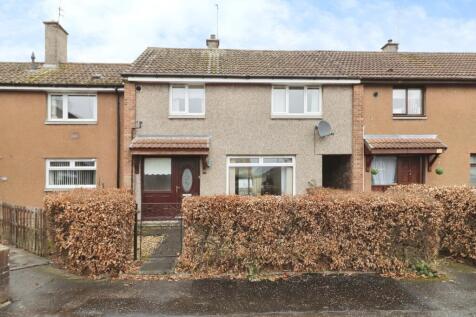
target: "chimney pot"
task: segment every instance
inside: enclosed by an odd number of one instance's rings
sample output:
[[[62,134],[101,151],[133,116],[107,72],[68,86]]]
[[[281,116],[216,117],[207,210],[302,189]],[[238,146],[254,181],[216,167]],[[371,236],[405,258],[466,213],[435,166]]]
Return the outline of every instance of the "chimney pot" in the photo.
[[[45,65],[55,65],[67,62],[67,40],[68,34],[64,28],[56,21],[45,21]]]
[[[215,34],[211,34],[209,39],[206,40],[206,44],[208,48],[213,49],[218,49],[219,47],[219,39],[217,39]]]
[[[394,43],[392,39],[389,39],[385,45],[383,46],[382,46],[381,50],[384,52],[398,52],[398,48],[399,44],[398,43]]]

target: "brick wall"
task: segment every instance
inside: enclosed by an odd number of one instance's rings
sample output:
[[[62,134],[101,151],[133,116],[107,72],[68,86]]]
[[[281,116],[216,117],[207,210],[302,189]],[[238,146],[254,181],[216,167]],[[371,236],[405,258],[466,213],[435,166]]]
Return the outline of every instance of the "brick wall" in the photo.
[[[121,187],[132,190],[132,157],[129,148],[133,135],[133,130],[135,126],[136,116],[136,91],[135,84],[127,82],[124,83],[124,104],[122,112],[121,133],[122,137],[121,164]]]
[[[364,175],[364,150],[363,127],[363,109],[364,85],[354,85],[353,88],[352,115],[352,176],[352,191],[364,191],[364,185],[363,181]]]

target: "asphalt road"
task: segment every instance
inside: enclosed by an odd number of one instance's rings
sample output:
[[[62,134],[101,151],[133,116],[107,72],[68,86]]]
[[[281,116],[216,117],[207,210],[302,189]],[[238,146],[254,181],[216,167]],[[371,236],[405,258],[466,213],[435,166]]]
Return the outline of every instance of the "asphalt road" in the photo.
[[[336,274],[326,275],[318,274],[306,275],[285,280],[255,282],[240,280],[154,281],[117,281],[103,280],[95,281],[83,279],[44,264],[43,265],[23,268],[17,266],[10,276],[10,294],[13,302],[8,306],[0,309],[0,316],[132,316],[183,315],[311,315],[334,316],[476,316],[476,268],[459,265],[452,265],[447,268],[448,281],[399,281],[370,274],[358,274],[352,275]]]

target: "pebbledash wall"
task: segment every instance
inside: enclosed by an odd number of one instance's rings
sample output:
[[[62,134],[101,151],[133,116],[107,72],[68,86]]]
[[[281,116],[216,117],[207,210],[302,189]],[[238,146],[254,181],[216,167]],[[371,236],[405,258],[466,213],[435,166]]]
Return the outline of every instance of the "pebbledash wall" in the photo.
[[[424,104],[426,119],[416,120],[394,120],[392,114],[392,85],[365,85],[364,92],[364,128],[366,134],[436,134],[449,147],[437,160],[433,165],[432,171],[426,173],[426,184],[438,185],[468,184],[470,179],[470,154],[476,154],[476,89],[470,86],[460,85],[448,85],[442,86],[430,85],[425,87]],[[365,172],[365,189],[370,191],[371,183],[371,173]],[[443,175],[438,175],[434,172],[436,167],[442,167],[444,171]]]
[[[116,187],[116,153],[117,149],[116,116],[116,93],[98,93],[97,124],[45,124],[47,117],[47,92],[20,92],[0,92],[0,134],[2,138],[0,145],[0,175],[7,177],[7,181],[0,181],[0,201],[36,207],[41,207],[45,193],[45,166],[47,158],[95,158],[97,165],[96,176],[97,186]]]
[[[317,119],[271,119],[271,85],[231,84],[206,84],[205,119],[183,119],[169,118],[169,84],[141,84],[141,90],[136,92],[133,84],[125,84],[125,132],[130,129],[134,121],[134,110],[131,104],[136,103],[135,120],[143,123],[135,132],[137,136],[158,135],[204,135],[211,136],[210,155],[212,166],[201,174],[201,195],[222,194],[226,193],[226,158],[230,155],[296,155],[296,193],[303,193],[311,181],[320,186],[322,182],[322,154],[352,154],[352,109],[353,91],[352,86],[327,85],[322,88],[322,100],[323,118],[331,123],[335,134],[324,139],[314,135]],[[126,150],[123,167],[130,166],[130,156]],[[126,187],[130,187],[130,179],[126,175],[125,180]],[[125,135],[125,142],[130,142],[130,136]]]

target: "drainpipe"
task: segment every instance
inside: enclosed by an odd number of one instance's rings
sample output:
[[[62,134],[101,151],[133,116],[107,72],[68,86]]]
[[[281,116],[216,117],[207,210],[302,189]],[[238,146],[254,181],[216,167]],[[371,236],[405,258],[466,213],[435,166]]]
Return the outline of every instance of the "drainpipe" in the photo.
[[[120,94],[117,87],[115,88],[116,96],[116,135],[117,139],[116,146],[117,144],[116,153],[116,183],[116,187],[120,189],[120,148],[121,144],[120,140],[121,136],[120,121]]]

